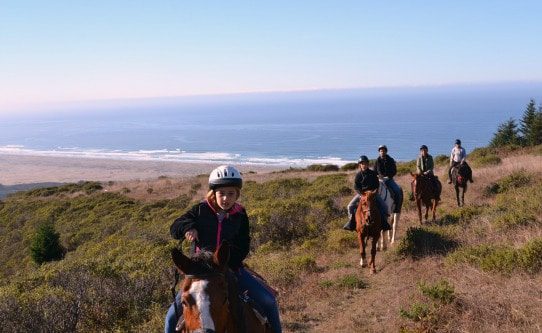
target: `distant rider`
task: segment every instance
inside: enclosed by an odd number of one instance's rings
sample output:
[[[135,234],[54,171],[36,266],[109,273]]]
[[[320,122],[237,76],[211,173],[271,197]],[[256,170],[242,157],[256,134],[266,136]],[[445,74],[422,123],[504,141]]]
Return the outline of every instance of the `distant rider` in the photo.
[[[382,179],[389,190],[395,203],[395,209],[393,213],[400,213],[402,205],[403,199],[403,194],[402,190],[393,179],[397,172],[396,163],[392,157],[387,154],[388,150],[387,145],[380,145],[378,148],[379,156],[376,160],[374,167],[374,171],[377,173],[378,177]]]
[[[375,172],[369,168],[369,160],[367,156],[363,155],[358,160],[359,170],[355,177],[354,188],[357,194],[354,197],[350,202],[348,206],[348,212],[349,220],[343,227],[343,229],[351,231],[356,230],[355,212],[359,204],[359,201],[362,194],[367,191],[377,190],[379,187],[379,181],[376,172]],[[377,201],[383,220],[383,230],[390,230],[391,228],[387,220],[389,214],[388,211],[387,206],[380,195],[376,195]]]
[[[433,167],[434,169],[434,164],[433,157],[428,152],[428,147],[425,145],[420,145],[420,154],[417,159],[416,164],[417,174],[426,176],[432,183],[434,188],[438,191],[435,192],[441,194],[441,187],[440,183],[437,178],[434,174]],[[436,199],[440,200],[440,197]]]
[[[450,157],[450,163],[448,171],[448,184],[452,184],[451,172],[454,167],[458,167],[464,164],[467,169],[467,179],[473,184],[472,175],[472,171],[470,167],[466,162],[466,157],[467,157],[465,149],[461,145],[461,140],[456,138],[454,147],[452,149]]]

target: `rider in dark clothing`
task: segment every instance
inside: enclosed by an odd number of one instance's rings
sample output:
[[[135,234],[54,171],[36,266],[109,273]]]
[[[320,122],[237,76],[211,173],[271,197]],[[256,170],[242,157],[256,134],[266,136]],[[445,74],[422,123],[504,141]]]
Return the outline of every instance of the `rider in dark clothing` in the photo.
[[[358,161],[360,171],[355,175],[354,188],[357,194],[351,201],[348,206],[349,221],[343,226],[343,229],[351,231],[355,230],[356,226],[355,215],[355,211],[359,203],[360,198],[363,192],[377,190],[379,187],[379,181],[376,173],[368,167],[369,159],[363,155]],[[380,195],[376,195],[377,203],[381,213],[384,230],[390,230],[391,228],[387,220],[388,213],[386,205]]]
[[[378,175],[378,177],[383,178],[386,185],[390,191],[395,202],[395,211],[392,213],[400,213],[402,205],[403,198],[403,194],[402,190],[393,179],[397,172],[396,164],[393,158],[387,154],[388,149],[386,145],[381,145],[378,149],[380,156],[376,160],[374,170]]]

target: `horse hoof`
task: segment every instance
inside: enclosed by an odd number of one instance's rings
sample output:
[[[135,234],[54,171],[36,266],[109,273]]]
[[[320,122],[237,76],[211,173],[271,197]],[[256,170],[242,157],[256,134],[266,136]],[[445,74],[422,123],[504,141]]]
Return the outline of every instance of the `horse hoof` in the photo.
[[[367,263],[362,260],[364,259],[361,259],[360,262],[361,267],[367,267]]]
[[[371,274],[376,274],[377,272],[378,271],[374,268],[372,269],[371,270]]]

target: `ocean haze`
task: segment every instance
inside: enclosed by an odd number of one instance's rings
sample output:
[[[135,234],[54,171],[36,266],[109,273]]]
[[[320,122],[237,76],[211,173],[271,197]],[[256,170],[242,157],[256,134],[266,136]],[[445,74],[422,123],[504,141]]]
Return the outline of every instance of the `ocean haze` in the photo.
[[[107,101],[66,105],[47,112],[21,116],[5,115],[0,123],[0,153],[33,154],[130,159],[157,159],[200,162],[251,163],[291,165],[297,166],[320,162],[342,164],[355,160],[362,153],[374,158],[377,154],[376,147],[381,144],[388,144],[390,155],[399,160],[415,159],[421,144],[429,145],[432,155],[448,154],[455,138],[461,138],[467,150],[487,145],[498,125],[511,117],[519,119],[531,97],[540,102],[542,95],[542,83],[515,83],[510,84],[441,86],[437,87],[383,88],[227,95],[160,98],[129,101]]]

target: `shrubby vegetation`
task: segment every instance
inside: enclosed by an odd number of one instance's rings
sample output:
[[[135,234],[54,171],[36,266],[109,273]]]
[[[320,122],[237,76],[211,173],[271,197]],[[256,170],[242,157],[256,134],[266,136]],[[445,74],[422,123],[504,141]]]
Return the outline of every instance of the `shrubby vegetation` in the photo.
[[[501,163],[501,159],[498,155],[497,149],[491,148],[475,148],[469,155],[469,163],[476,167],[482,167],[486,166],[497,165]]]
[[[542,238],[538,238],[532,240],[520,248],[515,248],[510,246],[489,244],[484,244],[476,246],[464,247],[451,254],[447,259],[451,263],[467,263],[475,265],[486,271],[491,271],[505,274],[509,274],[515,271],[520,270],[530,273],[537,273],[541,271],[542,267]]]
[[[448,235],[446,233],[445,229],[432,226],[426,227],[410,227],[407,231],[405,237],[401,239],[400,243],[396,250],[399,255],[416,259],[429,255],[433,255],[437,254],[444,255],[458,246],[458,242]]]

